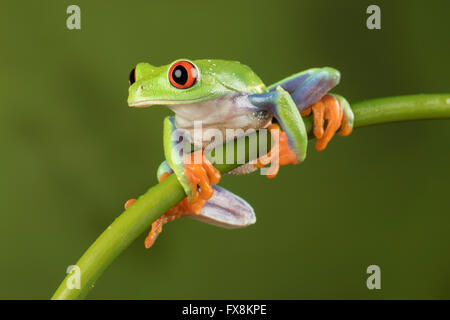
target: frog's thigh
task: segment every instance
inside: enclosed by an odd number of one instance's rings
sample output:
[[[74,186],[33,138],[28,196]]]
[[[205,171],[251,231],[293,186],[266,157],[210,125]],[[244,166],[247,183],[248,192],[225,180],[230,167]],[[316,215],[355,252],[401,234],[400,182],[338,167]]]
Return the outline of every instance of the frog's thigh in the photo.
[[[300,111],[301,111],[321,99],[325,94],[339,83],[340,79],[340,74],[338,70],[328,67],[321,68],[313,68],[291,76],[276,83],[268,87],[270,91],[275,91],[278,86],[280,86],[289,93],[291,94],[292,98]]]

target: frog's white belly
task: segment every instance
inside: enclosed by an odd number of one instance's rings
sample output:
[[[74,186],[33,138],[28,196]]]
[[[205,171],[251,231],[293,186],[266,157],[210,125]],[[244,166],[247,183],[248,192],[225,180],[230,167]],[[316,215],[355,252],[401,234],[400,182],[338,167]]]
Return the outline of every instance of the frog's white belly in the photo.
[[[251,129],[258,129],[267,127],[271,123],[272,115],[266,111],[260,110],[249,102],[246,94],[236,94],[232,95],[223,95],[213,99],[202,102],[191,104],[184,104],[169,106],[175,113],[175,124],[180,130],[185,130],[188,135],[192,137],[194,145],[200,147],[211,146],[212,137],[221,134],[223,138],[217,143],[222,143],[243,135],[251,133]]]
[[[252,133],[256,129],[267,128],[271,123],[272,119],[272,115],[264,110],[260,110],[251,104],[248,100],[246,94],[235,94],[233,95],[225,95],[203,102],[192,104],[173,105],[169,107],[175,112],[175,124],[178,129],[184,130],[196,147],[203,148],[213,148],[235,138]],[[229,172],[232,174],[245,174],[257,170],[252,164],[245,164]],[[220,139],[216,138],[218,134],[222,137]]]

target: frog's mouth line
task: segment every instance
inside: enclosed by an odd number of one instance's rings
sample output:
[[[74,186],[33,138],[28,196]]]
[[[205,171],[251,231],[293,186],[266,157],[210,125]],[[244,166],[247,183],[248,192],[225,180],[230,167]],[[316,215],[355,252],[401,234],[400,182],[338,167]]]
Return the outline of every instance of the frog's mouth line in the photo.
[[[189,99],[172,100],[168,99],[156,100],[148,100],[150,99],[133,102],[128,102],[128,106],[131,107],[142,108],[151,106],[156,105],[161,105],[166,106],[182,104],[190,104],[194,103],[201,102],[215,95],[216,94],[213,93],[206,95],[199,98]]]

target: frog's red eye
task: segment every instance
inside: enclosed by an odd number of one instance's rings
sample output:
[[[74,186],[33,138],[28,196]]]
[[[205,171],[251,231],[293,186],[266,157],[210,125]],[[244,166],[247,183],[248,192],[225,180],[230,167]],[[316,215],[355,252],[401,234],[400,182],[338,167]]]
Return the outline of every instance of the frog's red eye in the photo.
[[[195,66],[191,63],[187,61],[178,61],[171,66],[169,72],[169,79],[171,84],[175,87],[181,89],[186,89],[192,87],[196,81],[198,76],[198,72]]]

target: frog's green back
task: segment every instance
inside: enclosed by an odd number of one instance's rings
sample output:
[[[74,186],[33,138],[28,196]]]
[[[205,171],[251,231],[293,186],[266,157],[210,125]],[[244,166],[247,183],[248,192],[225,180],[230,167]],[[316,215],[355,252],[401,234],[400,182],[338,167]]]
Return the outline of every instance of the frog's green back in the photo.
[[[232,61],[213,59],[201,59],[193,61],[203,73],[207,73],[214,76],[222,85],[234,91],[253,93],[262,93],[268,90],[262,81],[251,68],[237,61]]]

